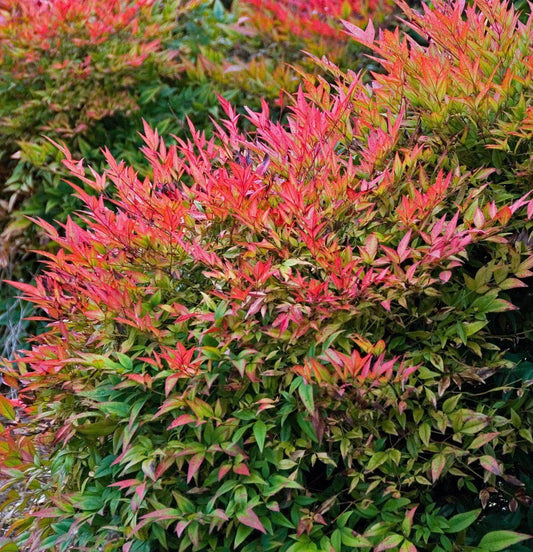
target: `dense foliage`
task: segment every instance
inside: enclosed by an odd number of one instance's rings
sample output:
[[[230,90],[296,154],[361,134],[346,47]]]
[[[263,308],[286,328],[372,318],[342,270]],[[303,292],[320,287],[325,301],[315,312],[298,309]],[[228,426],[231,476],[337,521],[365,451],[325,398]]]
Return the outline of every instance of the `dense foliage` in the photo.
[[[29,280],[36,268],[27,250],[43,246],[43,237],[37,234],[24,215],[33,214],[63,219],[78,206],[70,196],[69,187],[60,179],[64,175],[55,149],[43,139],[43,135],[66,138],[73,151],[89,153],[91,137],[102,138],[102,129],[135,115],[139,110],[143,86],[152,85],[178,74],[177,55],[164,45],[171,37],[177,2],[167,2],[165,10],[153,0],[96,0],[43,2],[39,0],[6,0],[1,3],[0,32],[0,195],[0,276]],[[24,333],[20,309],[3,285],[0,302],[3,307],[0,324],[0,352],[11,356],[13,347],[20,346],[16,337]]]
[[[143,173],[149,168],[139,149],[141,142],[138,132],[144,119],[161,131],[183,136],[187,129],[187,116],[200,128],[210,129],[210,116],[220,117],[217,92],[236,104],[259,108],[261,96],[277,102],[281,90],[294,91],[299,83],[298,71],[285,63],[310,69],[301,48],[315,52],[322,39],[318,32],[308,36],[305,43],[293,38],[291,30],[281,36],[261,34],[249,15],[249,3],[235,4],[229,12],[219,0],[52,0],[3,0],[0,6],[0,278],[30,281],[38,269],[31,251],[42,247],[48,239],[26,219],[28,215],[63,221],[80,205],[71,195],[57,151],[42,135],[65,141],[76,158],[83,157],[95,167],[102,168],[101,144],[108,144],[112,152]],[[21,318],[25,310],[5,285],[0,288],[0,353],[11,358],[28,329],[36,331],[35,325],[28,326]],[[346,40],[328,39],[328,47],[332,55],[334,44],[344,52],[344,66],[347,60]],[[390,9],[376,6],[375,14],[380,21]],[[354,4],[350,20],[357,22],[359,15]],[[349,59],[353,61],[355,49],[351,47]],[[332,11],[326,2],[322,8]],[[260,16],[255,8],[251,13]]]
[[[369,48],[383,68],[368,85],[361,75],[316,59],[329,78],[306,76],[304,87],[293,98],[287,125],[272,121],[267,104],[246,116],[254,134],[242,133],[235,110],[221,98],[227,118],[216,125],[212,139],[191,125],[190,137],[169,145],[145,124],[143,154],[150,167],[146,178],[105,150],[108,168],[100,175],[59,145],[84,210],[57,229],[42,219],[37,221],[59,250],[44,252],[46,269],[34,285],[12,282],[43,314],[50,326],[14,364],[5,366],[5,381],[19,391],[19,399],[0,398],[0,412],[10,419],[20,407],[25,417],[2,434],[2,471],[13,488],[9,501],[17,501],[16,484],[28,487],[35,511],[11,526],[13,537],[23,550],[210,550],[340,552],[356,548],[376,551],[531,550],[533,474],[529,459],[533,451],[532,418],[531,276],[533,94],[532,17],[521,23],[514,9],[496,0],[479,0],[473,5],[437,2],[419,13],[402,6],[419,43],[400,31],[383,31],[376,40],[372,22],[363,30],[347,22],[351,37]]]

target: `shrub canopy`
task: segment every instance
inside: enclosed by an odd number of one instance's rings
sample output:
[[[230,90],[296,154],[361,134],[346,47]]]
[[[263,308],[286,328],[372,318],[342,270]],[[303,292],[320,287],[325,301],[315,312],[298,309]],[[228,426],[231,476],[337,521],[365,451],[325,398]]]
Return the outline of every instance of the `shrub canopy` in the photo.
[[[414,551],[499,550],[524,541],[531,510],[532,474],[528,459],[532,451],[530,311],[519,306],[529,304],[533,260],[529,238],[533,205],[530,195],[533,97],[531,42],[533,17],[522,23],[513,8],[496,0],[480,0],[471,6],[438,2],[418,13],[403,5],[410,27],[428,43],[424,46],[399,31],[376,33],[371,22],[364,31],[347,23],[351,37],[371,48],[384,69],[366,85],[361,74],[345,73],[327,60],[317,61],[335,77],[335,84],[309,75],[293,100],[287,125],[271,121],[267,104],[246,116],[255,132],[243,134],[233,107],[221,98],[226,114],[210,139],[191,125],[190,137],[169,146],[146,124],[143,153],[152,168],[145,179],[106,151],[106,172],[88,170],[61,145],[76,193],[85,206],[78,223],[68,219],[59,231],[43,220],[37,221],[60,249],[45,253],[46,272],[32,285],[13,282],[44,314],[50,326],[6,373],[6,381],[19,389],[19,400],[0,399],[3,415],[14,417],[13,406],[24,407],[29,420],[3,432],[3,471],[14,481],[26,480],[40,506],[11,529],[28,550],[121,548],[126,552],[158,550],[261,550],[342,552],[349,549]],[[39,438],[50,454],[40,456],[26,431],[40,423],[49,428]]]

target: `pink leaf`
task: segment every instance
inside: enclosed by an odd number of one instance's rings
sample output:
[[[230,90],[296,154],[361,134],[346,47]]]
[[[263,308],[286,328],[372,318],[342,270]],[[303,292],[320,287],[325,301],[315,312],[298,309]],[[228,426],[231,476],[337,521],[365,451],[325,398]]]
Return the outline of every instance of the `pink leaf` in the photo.
[[[268,504],[267,503],[267,508],[272,511],[279,512],[280,510],[280,508],[278,502],[275,502],[275,501]]]
[[[475,450],[488,443],[497,437],[502,433],[499,432],[489,432],[491,433],[482,434],[475,438],[469,446],[468,448]]]
[[[178,519],[182,515],[177,509],[169,508],[166,508],[154,511],[142,516],[141,521],[133,528],[132,533],[133,534],[137,533],[141,528],[147,525],[152,521],[161,521]]]
[[[369,20],[365,31],[359,27],[348,21],[343,20],[342,22],[345,27],[348,34],[358,42],[368,46],[373,45],[375,37],[375,30],[372,22],[369,18]]]
[[[213,516],[219,519],[224,521],[228,521],[229,519],[228,517],[223,510],[219,509],[215,509],[212,513]]]
[[[179,538],[181,536],[183,532],[191,522],[190,520],[188,521],[179,521],[176,527],[175,531]]]
[[[411,238],[411,230],[409,230],[401,240],[397,248],[397,252],[400,259],[400,262],[402,262],[408,257],[410,250],[409,248],[408,250],[408,245]]]
[[[146,488],[146,482],[143,482],[143,483],[135,488],[135,492],[139,497],[142,501],[142,499],[144,496]]]
[[[473,221],[476,228],[480,228],[484,226],[485,222],[485,218],[482,212],[479,208],[477,208],[474,214]]]
[[[431,471],[432,481],[435,482],[438,480],[446,464],[446,457],[442,454],[437,454],[433,459],[431,463]]]
[[[109,487],[117,487],[121,489],[129,488],[130,487],[139,485],[142,482],[136,479],[128,479],[126,480],[120,481],[109,485]]]
[[[60,511],[59,508],[55,507],[51,507],[43,509],[33,512],[32,513],[32,517],[41,518],[50,518],[54,519],[58,517],[61,513],[61,509]]]
[[[530,219],[533,217],[533,200],[530,200],[527,207],[527,218]]]

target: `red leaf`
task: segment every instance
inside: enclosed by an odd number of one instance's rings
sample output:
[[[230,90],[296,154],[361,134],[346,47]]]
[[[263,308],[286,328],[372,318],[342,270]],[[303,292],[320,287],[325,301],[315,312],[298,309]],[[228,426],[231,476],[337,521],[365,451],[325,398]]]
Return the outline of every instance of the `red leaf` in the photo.
[[[256,529],[265,534],[267,533],[263,525],[255,513],[252,508],[248,508],[244,513],[237,514],[237,518],[239,522],[249,527]]]
[[[222,481],[220,480],[230,471],[231,467],[231,465],[227,464],[222,466],[221,466],[218,473],[218,481]]]
[[[192,422],[195,422],[197,419],[193,416],[189,414],[184,414],[182,415],[181,415],[177,418],[168,426],[168,430],[185,425]]]
[[[233,468],[234,473],[246,476],[250,475],[248,468],[245,464],[242,463],[235,466]]]
[[[203,453],[198,453],[191,458],[189,462],[187,478],[187,483],[189,483],[199,469],[204,460],[205,457]]]
[[[126,480],[125,480],[110,484],[109,487],[117,487],[121,489],[123,489],[138,485],[142,482],[136,479],[128,479]]]

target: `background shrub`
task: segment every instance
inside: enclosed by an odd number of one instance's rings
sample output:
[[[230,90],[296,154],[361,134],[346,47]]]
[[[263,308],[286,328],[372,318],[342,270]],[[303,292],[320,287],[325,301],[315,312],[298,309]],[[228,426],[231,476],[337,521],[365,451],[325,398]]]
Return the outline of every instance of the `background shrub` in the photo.
[[[394,3],[386,1],[332,0],[312,0],[308,2],[302,2],[298,0],[245,0],[242,4],[243,11],[250,19],[251,24],[267,43],[288,43],[292,47],[287,51],[299,57],[302,49],[318,57],[326,55],[331,62],[340,63],[347,61],[347,52],[354,46],[345,40],[345,34],[340,20],[352,21],[363,26],[370,16],[375,22],[381,22],[393,11]]]
[[[259,109],[261,97],[268,100],[274,110],[271,116],[282,117],[279,108],[284,106],[283,93],[296,91],[301,81],[301,77],[307,73],[324,73],[311,57],[326,57],[341,68],[355,70],[372,67],[372,62],[361,56],[361,47],[353,41],[347,41],[341,20],[346,20],[363,27],[371,16],[379,26],[391,25],[395,4],[388,1],[369,2],[328,0],[302,2],[298,0],[243,0],[232,3],[233,23],[232,27],[241,37],[234,41],[230,50],[221,49],[216,42],[204,42],[192,57],[184,59],[188,77],[193,82],[197,80],[215,82],[218,90],[238,89],[237,106],[245,105],[252,109]],[[222,13],[222,3],[215,12]]]
[[[7,383],[19,390],[19,399],[0,398],[2,415],[15,418],[14,406],[25,409],[24,421],[3,430],[3,474],[32,491],[37,510],[11,526],[20,547],[30,549],[218,550],[342,551],[356,548],[379,551],[527,550],[531,516],[531,418],[530,281],[533,264],[529,238],[533,205],[529,190],[532,18],[521,24],[512,7],[482,0],[471,6],[440,3],[420,14],[404,6],[411,27],[428,45],[421,45],[397,31],[384,31],[376,41],[371,23],[364,31],[347,24],[353,37],[374,50],[384,69],[368,86],[360,76],[321,62],[337,80],[309,76],[293,99],[287,125],[271,121],[267,104],[246,116],[255,133],[242,133],[235,110],[222,99],[227,119],[216,124],[213,139],[192,128],[190,137],[169,146],[146,124],[143,153],[151,168],[146,179],[108,153],[105,174],[87,170],[62,146],[66,166],[78,183],[72,184],[84,205],[79,224],[69,218],[59,231],[42,219],[39,223],[60,250],[46,253],[46,269],[34,286],[13,282],[47,317],[50,327],[5,373]]]

